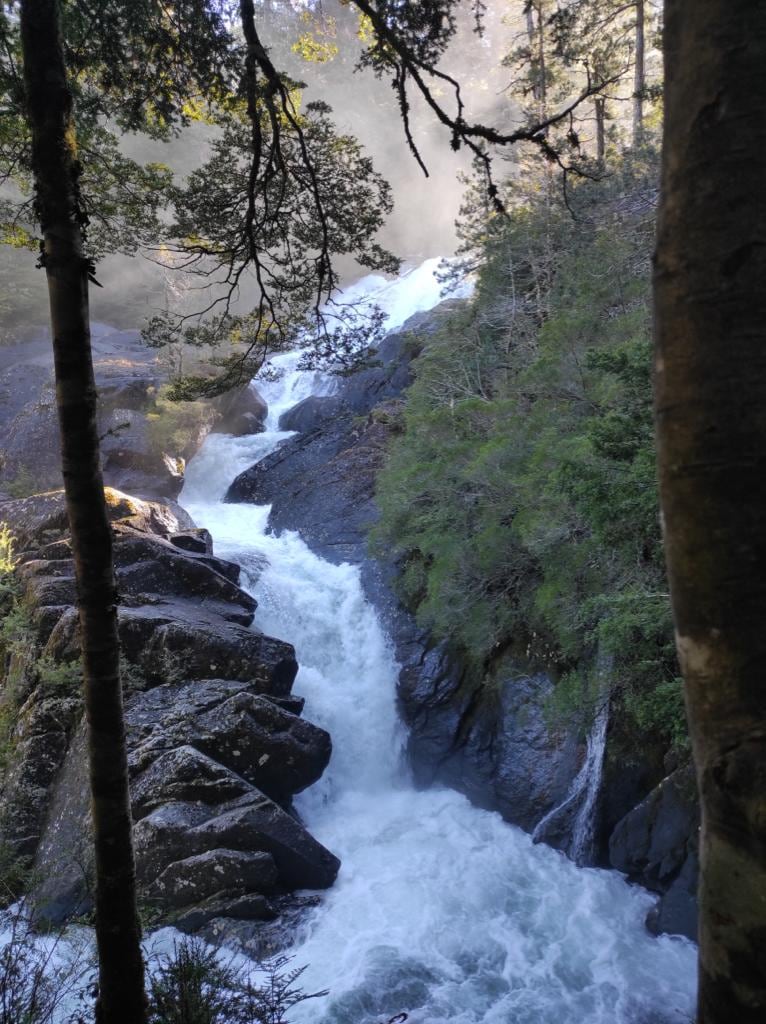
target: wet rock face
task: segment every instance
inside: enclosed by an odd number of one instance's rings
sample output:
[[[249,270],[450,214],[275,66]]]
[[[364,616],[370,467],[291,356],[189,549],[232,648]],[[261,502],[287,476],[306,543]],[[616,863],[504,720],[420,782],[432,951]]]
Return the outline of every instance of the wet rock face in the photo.
[[[182,510],[107,490],[108,506],[113,523],[117,585],[121,596],[119,626],[125,660],[123,684],[139,879],[143,898],[166,919],[186,928],[225,927],[219,922],[275,920],[275,906],[295,888],[323,888],[333,883],[340,863],[307,833],[290,812],[292,796],[318,780],[330,759],[330,735],[300,717],[303,702],[290,694],[297,670],[293,647],[250,628],[257,604],[238,584],[240,567],[214,556],[209,533],[198,530]],[[33,860],[35,875],[42,880],[33,894],[40,919],[59,923],[90,908],[92,877],[86,747],[79,685],[54,698],[33,675],[26,703],[21,713],[12,769],[5,774],[0,795],[3,837],[20,859]],[[0,513],[20,538],[20,580],[34,613],[38,650],[54,665],[76,663],[79,653],[73,565],[61,492],[4,503]]]
[[[404,718],[410,727],[409,752],[416,781],[425,786],[439,782],[466,794],[477,805],[498,811],[508,821],[530,831],[548,813],[563,802],[579,765],[582,751],[576,737],[565,730],[557,731],[545,724],[544,704],[553,687],[547,675],[498,677],[495,700],[485,703],[476,692],[463,692],[459,667],[441,645],[427,651],[420,663],[405,665],[400,677],[399,696]]]
[[[661,898],[649,917],[648,924],[653,931],[677,933],[696,939],[697,904],[696,896],[699,811],[693,770],[688,767],[678,769],[667,777],[618,823],[610,838],[609,851],[612,866],[625,873],[631,879],[660,894]]]

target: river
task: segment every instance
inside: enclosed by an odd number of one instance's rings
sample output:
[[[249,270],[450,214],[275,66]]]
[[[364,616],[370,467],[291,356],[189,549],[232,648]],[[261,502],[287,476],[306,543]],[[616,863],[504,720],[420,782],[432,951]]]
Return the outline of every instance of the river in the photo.
[[[654,898],[614,872],[581,868],[492,813],[475,808],[462,796],[447,789],[415,790],[403,758],[403,730],[394,705],[397,668],[390,643],[364,593],[356,566],[330,564],[313,554],[296,533],[269,534],[267,507],[221,502],[231,480],[289,436],[278,429],[279,415],[306,395],[329,388],[323,378],[296,370],[296,355],[276,357],[283,377],[260,388],[271,408],[266,433],[245,438],[212,435],[189,465],[181,503],[213,534],[217,554],[243,565],[243,585],[260,601],[254,627],[295,644],[300,668],[294,692],[306,697],[306,716],[332,733],[333,757],[323,779],[295,801],[309,831],[343,860],[338,881],[306,919],[293,950],[298,964],[309,964],[301,983],[309,990],[329,988],[330,996],[298,1006],[292,1019],[315,1024],[373,1024],[405,1011],[412,1024],[671,1024],[692,1019],[696,984],[696,947],[684,938],[650,936],[642,923]],[[439,300],[431,261],[392,286],[370,277],[356,286],[357,295],[376,291],[394,326]]]

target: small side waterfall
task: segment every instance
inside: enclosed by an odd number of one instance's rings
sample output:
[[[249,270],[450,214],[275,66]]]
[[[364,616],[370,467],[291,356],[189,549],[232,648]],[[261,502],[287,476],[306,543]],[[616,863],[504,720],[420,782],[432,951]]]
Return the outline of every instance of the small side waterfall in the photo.
[[[562,848],[576,864],[583,865],[592,859],[596,823],[594,814],[603,776],[603,768],[609,717],[609,703],[608,690],[604,682],[608,677],[611,667],[611,659],[598,659],[597,673],[601,694],[595,716],[586,743],[586,752],[581,768],[573,780],[564,800],[547,813],[535,827],[532,836],[534,842],[545,842],[563,832],[570,834],[570,839]]]
[[[598,712],[587,741],[587,748],[585,760],[578,778],[582,777],[580,792],[582,796],[579,808],[573,826],[569,854],[576,864],[583,864],[592,856],[595,826],[594,811],[601,784],[609,714],[609,703],[605,700]]]

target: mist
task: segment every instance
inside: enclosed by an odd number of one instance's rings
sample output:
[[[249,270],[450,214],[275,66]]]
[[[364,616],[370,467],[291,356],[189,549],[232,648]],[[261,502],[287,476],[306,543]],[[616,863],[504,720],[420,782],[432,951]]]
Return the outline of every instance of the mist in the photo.
[[[369,69],[354,71],[361,53],[357,13],[337,0],[308,4],[295,0],[262,0],[258,28],[277,66],[306,85],[301,97],[303,105],[320,99],[330,105],[337,130],[357,137],[392,188],[396,207],[378,237],[381,243],[410,266],[429,258],[453,255],[457,242],[455,226],[471,164],[468,154],[452,150],[449,134],[419,96],[412,92],[410,117],[413,137],[428,172],[427,178],[408,147],[396,95],[387,80],[378,80]],[[108,255],[99,262],[97,276],[100,286],[91,288],[91,320],[112,324],[122,329],[139,328],[152,316],[168,308],[201,309],[210,299],[197,280],[160,264],[158,252]],[[483,37],[478,36],[468,10],[442,66],[461,83],[468,118],[505,126],[513,122],[515,109],[506,92],[508,73],[500,67],[501,56],[509,50],[514,31],[503,20],[507,4],[488,3]],[[135,160],[163,162],[172,168],[179,182],[205,160],[215,128],[194,123],[168,144],[134,136],[123,137],[123,150]],[[2,260],[23,296],[24,323],[37,327],[47,322],[47,298],[44,275],[35,268],[36,254],[20,250],[5,253]],[[333,58],[322,62],[308,62],[294,49],[308,32],[327,47]],[[344,285],[366,273],[350,258],[338,257],[335,266]],[[244,286],[235,307],[242,310],[252,304],[256,289]],[[15,339],[22,328],[22,317],[5,332],[5,342]]]

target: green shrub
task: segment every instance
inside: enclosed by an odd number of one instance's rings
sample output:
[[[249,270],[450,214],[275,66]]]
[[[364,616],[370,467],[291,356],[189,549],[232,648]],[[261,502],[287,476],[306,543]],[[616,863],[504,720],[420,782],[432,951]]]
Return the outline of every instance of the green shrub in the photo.
[[[172,954],[161,958],[150,979],[150,1005],[149,1024],[289,1024],[288,1012],[294,1007],[307,1000],[324,996],[327,992],[306,993],[295,985],[305,968],[290,968],[291,957],[280,956],[248,968],[222,959],[221,955],[197,939],[187,938],[174,945]]]
[[[610,658],[612,678],[626,695],[622,705],[638,733],[650,732],[675,745],[683,744],[685,728],[660,536],[652,417],[650,257],[654,234],[653,217],[639,200],[653,183],[656,169],[649,153],[647,166],[616,165],[607,181],[580,184],[571,195],[579,216],[575,222],[547,188],[523,201],[512,197],[510,218],[487,217],[481,210],[464,232],[482,261],[473,306],[424,339],[402,415],[403,430],[391,439],[387,462],[377,481],[381,521],[373,532],[372,544],[399,553],[401,595],[423,625],[458,648],[474,680],[491,678],[505,651],[523,646],[531,663],[561,677],[556,713],[582,717],[592,702],[588,680],[598,657]]]

